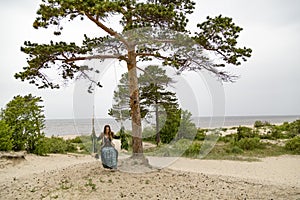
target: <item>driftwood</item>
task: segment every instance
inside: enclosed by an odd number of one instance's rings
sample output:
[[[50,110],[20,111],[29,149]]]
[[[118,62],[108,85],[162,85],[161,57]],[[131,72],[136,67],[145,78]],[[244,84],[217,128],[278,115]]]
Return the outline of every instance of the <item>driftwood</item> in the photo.
[[[26,151],[21,151],[19,152],[0,152],[0,159],[25,159]]]

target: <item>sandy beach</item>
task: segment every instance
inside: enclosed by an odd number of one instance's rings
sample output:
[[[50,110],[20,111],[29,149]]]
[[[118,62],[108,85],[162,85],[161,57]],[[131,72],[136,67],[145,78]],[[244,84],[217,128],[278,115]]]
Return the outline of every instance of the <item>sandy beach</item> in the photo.
[[[299,169],[300,163],[300,156],[285,156],[265,158],[258,162],[211,160],[203,160],[180,158],[167,167],[146,173],[132,173],[124,172],[119,170],[114,172],[103,168],[100,161],[89,155],[65,154],[53,154],[43,157],[32,155],[26,155],[24,160],[17,161],[0,159],[0,199],[300,199],[300,173]],[[149,157],[150,164],[159,166],[163,158]]]

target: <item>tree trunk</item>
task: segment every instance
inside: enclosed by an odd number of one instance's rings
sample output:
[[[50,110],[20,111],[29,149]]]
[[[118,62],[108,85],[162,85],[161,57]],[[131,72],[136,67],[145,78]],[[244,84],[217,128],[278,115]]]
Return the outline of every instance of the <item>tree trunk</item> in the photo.
[[[142,138],[141,117],[140,109],[139,96],[138,80],[137,76],[136,59],[135,51],[134,47],[129,49],[128,56],[128,64],[127,62],[128,74],[129,83],[130,101],[131,115],[132,123],[132,139],[133,157],[144,157],[143,154]]]

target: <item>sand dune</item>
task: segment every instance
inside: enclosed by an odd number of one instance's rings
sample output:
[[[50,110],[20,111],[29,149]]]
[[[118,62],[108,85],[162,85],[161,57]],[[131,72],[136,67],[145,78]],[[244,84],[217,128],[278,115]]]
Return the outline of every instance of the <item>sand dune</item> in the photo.
[[[225,161],[215,160],[197,160],[182,158],[177,159],[169,166],[160,170],[156,170],[146,173],[129,173],[121,171],[112,172],[103,168],[100,162],[90,156],[84,155],[52,155],[45,157],[41,157],[33,155],[27,155],[25,160],[18,163],[14,163],[9,161],[1,160],[2,166],[5,166],[0,169],[0,199],[177,199],[295,199],[300,199],[299,171],[300,161],[300,156],[285,156],[270,158],[266,158],[259,162]],[[162,158],[149,157],[150,163],[157,166],[162,165]]]

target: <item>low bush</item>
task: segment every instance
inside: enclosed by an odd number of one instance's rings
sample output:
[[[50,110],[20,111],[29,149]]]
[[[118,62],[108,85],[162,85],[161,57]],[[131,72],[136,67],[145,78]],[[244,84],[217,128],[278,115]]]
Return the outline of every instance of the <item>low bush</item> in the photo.
[[[297,120],[290,123],[286,122],[285,122],[281,125],[276,126],[275,129],[285,133],[286,138],[292,138],[298,135],[300,135],[300,120]]]
[[[300,136],[296,136],[298,137],[295,137],[291,139],[286,142],[285,147],[287,150],[291,151],[296,154],[300,154]]]
[[[121,142],[121,149],[128,150],[129,148],[129,141],[130,135],[125,132],[124,128],[125,127],[121,128],[119,133]]]
[[[198,157],[200,153],[201,145],[199,142],[194,142],[191,144],[190,145],[184,153],[183,155],[189,157]]]
[[[260,140],[261,139],[265,139],[272,140],[274,139],[272,135],[270,134],[263,134],[259,135]]]
[[[290,124],[289,131],[288,129],[288,134],[293,135],[300,135],[300,120],[297,120],[291,123]]]
[[[212,151],[215,146],[216,143],[213,141],[206,140],[201,144],[201,148],[199,154],[200,157],[204,157],[209,153]]]
[[[190,149],[189,151],[191,152],[186,152],[190,147],[191,146],[193,142],[192,140],[184,139],[179,139],[181,140],[174,141],[168,144],[162,144],[158,146],[155,150],[155,151],[148,152],[149,155],[162,156],[179,156],[186,155],[190,154],[190,153],[195,150]],[[185,155],[185,151],[186,153]]]
[[[235,140],[236,137],[237,139],[237,134],[228,134],[230,135],[220,136],[218,141],[221,141],[227,143],[231,142]]]
[[[281,139],[285,138],[285,135],[281,132],[283,131],[278,130],[280,129],[274,128],[271,130],[271,137],[274,139]]]
[[[253,138],[258,136],[258,134],[250,128],[248,127],[246,127],[241,126],[237,128],[236,141],[238,141],[244,138]]]
[[[289,130],[288,131],[284,130],[278,126],[274,126],[274,128],[273,126],[268,134],[259,135],[260,138],[263,139],[268,139],[272,140],[281,139],[289,139],[293,138],[297,135],[295,131]]]
[[[177,155],[178,152],[178,156],[179,155],[185,152],[189,147],[190,145],[191,147],[192,142],[191,140],[185,139],[181,139],[171,144],[172,145],[171,147],[175,154]]]
[[[145,127],[142,133],[143,139],[144,141],[148,141],[155,142],[156,134],[156,132],[154,128],[152,127]]]
[[[242,150],[239,146],[235,145],[234,146],[230,146],[224,150],[228,153],[240,154],[243,153],[243,148]]]
[[[197,131],[197,133],[195,137],[195,140],[202,141],[205,139],[207,130],[205,129],[200,129],[200,127]]]
[[[260,142],[260,138],[255,137],[253,138],[243,138],[240,140],[234,143],[236,144],[232,145],[235,146],[235,145],[243,150],[252,150],[258,148],[262,148],[262,143]]]
[[[279,125],[276,126],[276,128],[282,131],[286,131],[290,130],[290,126],[289,122],[284,122],[283,124]]]
[[[79,146],[78,146],[80,151],[88,151],[87,147],[83,144],[79,144]]]
[[[78,136],[74,138],[67,141],[70,141],[70,143],[82,143],[82,141],[81,137]]]
[[[209,141],[213,142],[214,141],[218,141],[218,140],[220,136],[220,135],[219,131],[215,130],[211,130],[213,131],[207,132],[205,139],[205,141]]]
[[[258,128],[266,126],[271,126],[271,124],[269,122],[265,121],[255,121],[254,126],[256,128]]]
[[[66,152],[77,152],[77,145],[76,145],[70,141],[67,140],[66,143],[67,145]]]
[[[48,148],[48,153],[66,153],[67,149],[67,145],[66,141],[62,138],[52,136],[51,138],[45,138],[46,148]]]
[[[40,138],[37,142],[36,144],[36,148],[35,148],[33,153],[37,155],[43,156],[47,155],[48,152],[49,154],[49,149],[46,142],[47,138],[45,136],[44,138]]]

